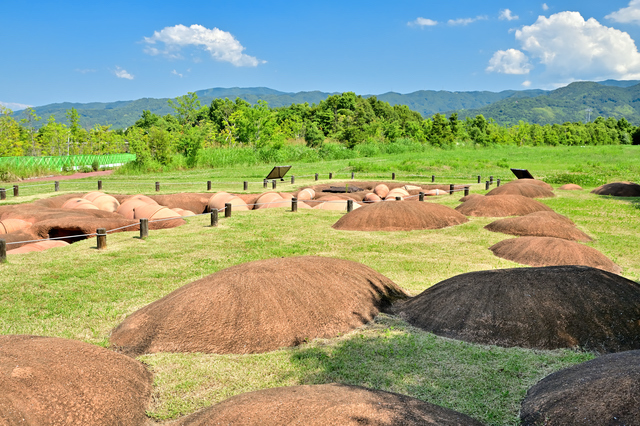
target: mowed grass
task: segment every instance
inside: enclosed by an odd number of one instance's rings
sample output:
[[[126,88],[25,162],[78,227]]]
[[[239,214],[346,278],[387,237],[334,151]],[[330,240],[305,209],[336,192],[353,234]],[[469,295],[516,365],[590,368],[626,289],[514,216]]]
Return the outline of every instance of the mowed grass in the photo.
[[[439,281],[469,271],[524,266],[495,257],[487,247],[512,236],[489,232],[483,227],[494,219],[472,217],[467,224],[440,230],[401,232],[342,232],[330,228],[344,212],[271,209],[234,214],[228,219],[221,219],[219,227],[210,229],[208,216],[190,218],[187,224],[176,229],[152,231],[147,240],[140,240],[135,233],[109,234],[107,251],[97,251],[95,239],[40,253],[9,256],[9,263],[0,266],[0,333],[45,335],[76,339],[107,347],[110,330],[134,311],[188,283],[230,266],[254,260],[283,256],[315,255],[337,257],[361,262],[386,275],[414,296]],[[553,371],[593,358],[593,354],[576,351],[537,351],[476,345],[442,338],[415,328],[394,317],[381,314],[374,323],[333,339],[312,341],[299,347],[252,355],[155,354],[139,357],[154,373],[154,399],[148,415],[160,422],[182,416],[240,393],[278,386],[335,382],[355,384],[406,394],[466,413],[486,423],[495,425],[516,424],[519,405],[529,387]],[[540,200],[575,221],[578,227],[595,238],[589,245],[603,252],[622,267],[624,277],[640,280],[640,208],[640,200],[599,197],[587,192],[557,192],[557,198]],[[458,205],[459,194],[427,199],[453,207]],[[203,177],[197,172],[175,177],[185,182]],[[326,164],[318,164],[316,168],[331,168]]]

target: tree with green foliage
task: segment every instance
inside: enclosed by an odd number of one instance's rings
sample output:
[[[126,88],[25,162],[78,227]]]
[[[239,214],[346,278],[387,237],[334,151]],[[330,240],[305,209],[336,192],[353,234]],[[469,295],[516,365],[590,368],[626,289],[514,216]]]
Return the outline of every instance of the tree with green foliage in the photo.
[[[1,105],[0,106],[0,156],[19,156],[23,155],[22,142],[20,138],[20,125],[12,116],[12,110]]]

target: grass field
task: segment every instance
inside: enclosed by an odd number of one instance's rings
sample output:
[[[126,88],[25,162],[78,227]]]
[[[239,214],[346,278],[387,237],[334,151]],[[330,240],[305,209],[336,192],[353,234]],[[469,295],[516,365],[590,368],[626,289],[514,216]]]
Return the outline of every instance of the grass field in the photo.
[[[493,219],[472,217],[467,224],[441,230],[402,232],[342,232],[330,228],[344,212],[271,209],[235,214],[215,228],[208,227],[208,216],[195,217],[179,228],[151,232],[149,239],[141,240],[133,233],[109,234],[107,250],[97,252],[95,238],[41,253],[10,256],[8,264],[0,265],[0,333],[45,335],[76,339],[107,347],[110,330],[134,311],[188,283],[232,265],[278,256],[315,255],[337,257],[361,262],[382,273],[414,295],[444,279],[470,271],[523,266],[493,256],[488,246],[510,237],[483,229]],[[541,351],[483,346],[442,338],[414,328],[394,316],[380,315],[374,323],[331,340],[316,340],[302,346],[256,355],[156,354],[138,357],[154,372],[154,399],[148,415],[159,422],[187,414],[242,392],[278,386],[334,382],[356,384],[406,394],[457,410],[492,425],[518,424],[519,404],[529,387],[553,371],[593,358],[593,354],[570,350]],[[298,176],[334,172],[343,180],[355,169],[357,178],[389,178],[393,171],[401,181],[431,181],[407,175],[437,175],[437,182],[468,183],[477,174],[511,180],[508,167],[528,168],[538,177],[557,178],[569,173],[582,179],[637,180],[640,169],[637,147],[516,148],[438,151],[428,153],[345,160],[313,164],[294,164],[292,172]],[[596,182],[581,192],[557,192],[557,198],[540,200],[575,221],[577,226],[595,239],[589,244],[623,267],[623,277],[640,280],[640,199],[617,199],[589,194]],[[239,166],[215,170],[199,170],[155,176],[114,175],[103,179],[105,192],[152,194],[155,180],[176,185],[163,185],[161,192],[205,192],[207,179],[214,181],[213,190],[241,190],[242,186],[229,182],[260,181],[270,167],[250,168]],[[15,199],[9,194],[5,204],[54,195],[44,187],[21,187],[21,197]],[[61,192],[94,191],[95,178],[90,183],[61,182]],[[428,200],[454,207],[460,195]],[[280,185],[284,191],[313,182],[308,176],[295,185]],[[484,185],[475,185],[471,191],[484,193]],[[262,190],[257,183],[251,191]]]

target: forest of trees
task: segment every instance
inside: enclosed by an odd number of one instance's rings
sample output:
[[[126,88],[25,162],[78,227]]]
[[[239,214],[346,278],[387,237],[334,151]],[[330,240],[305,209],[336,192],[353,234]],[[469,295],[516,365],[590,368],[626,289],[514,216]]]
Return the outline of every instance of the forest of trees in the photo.
[[[316,104],[295,104],[271,109],[265,101],[259,101],[253,105],[239,98],[234,101],[227,99],[214,99],[210,105],[201,105],[196,93],[191,93],[169,101],[174,113],[160,116],[145,110],[134,125],[124,130],[112,130],[110,126],[98,125],[91,129],[85,129],[80,126],[78,113],[74,108],[67,111],[68,125],[57,121],[52,115],[38,130],[34,124],[42,119],[32,110],[27,110],[24,119],[17,121],[10,110],[0,106],[0,156],[47,156],[130,152],[136,154],[139,164],[151,160],[164,164],[170,163],[175,154],[183,154],[188,165],[193,165],[200,150],[213,147],[241,147],[278,149],[288,144],[300,144],[319,149],[326,143],[340,144],[348,149],[367,143],[391,144],[399,140],[410,140],[416,143],[437,147],[449,147],[455,145],[480,146],[503,145],[581,145],[640,144],[640,130],[623,119],[598,117],[590,123],[572,122],[542,126],[521,121],[516,125],[502,126],[479,115],[460,120],[455,113],[448,116],[437,114],[427,119],[403,105],[393,106],[374,97],[364,98],[349,91],[338,95],[332,95]]]

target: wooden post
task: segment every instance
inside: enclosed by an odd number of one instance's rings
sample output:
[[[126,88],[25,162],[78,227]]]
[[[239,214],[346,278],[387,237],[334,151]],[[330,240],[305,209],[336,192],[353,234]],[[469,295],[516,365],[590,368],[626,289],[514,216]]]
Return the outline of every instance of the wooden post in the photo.
[[[6,240],[2,239],[0,239],[0,263],[6,263],[7,259],[6,249],[7,245],[6,244]]]
[[[292,212],[297,212],[298,210],[298,201],[296,197],[293,197],[291,200],[291,206]]]
[[[141,218],[140,221],[140,238],[143,239],[147,237],[148,237],[148,218]]]
[[[100,180],[97,181],[97,186],[99,191],[102,190],[102,181]]]
[[[490,185],[492,185],[494,181],[493,176],[490,176],[489,179]]]
[[[263,182],[263,188],[267,188],[268,183],[267,179],[264,179]]]
[[[218,225],[218,210],[214,208],[211,212],[211,227],[217,227]]]
[[[225,218],[227,218],[231,217],[232,209],[232,204],[230,203],[225,203]]]
[[[449,189],[449,194],[452,195],[453,195],[454,191],[455,191],[455,187],[454,184],[450,184]]]
[[[392,173],[392,180],[395,180],[396,174],[394,173]]]
[[[275,190],[277,186],[276,180],[274,180],[276,179],[272,180],[272,189],[274,189]]]
[[[18,185],[14,185],[13,188],[13,193],[14,197],[18,197],[19,195],[19,187]]]
[[[499,187],[501,183],[501,180],[498,178],[496,182],[497,182],[497,187]]]
[[[485,190],[489,190],[490,186],[490,182],[488,181],[486,181],[485,186]]]
[[[353,211],[353,201],[352,199],[348,199],[347,202],[347,212],[349,212]]]
[[[419,192],[419,201],[423,202],[424,201],[425,193],[423,192]]]
[[[210,191],[212,188],[212,183],[211,181],[207,181],[207,191]]]
[[[248,181],[244,181],[243,184],[243,190],[246,191],[248,190]]]
[[[291,184],[295,184],[295,177],[293,174],[291,177]]]
[[[332,179],[333,175],[332,173],[329,173],[329,179]]]
[[[160,182],[155,182],[155,191],[158,192],[160,191]]]
[[[353,181],[354,177],[354,172],[352,172],[351,174],[351,178]]]
[[[432,175],[431,177],[432,183],[435,182],[435,175]]]
[[[97,234],[97,248],[98,250],[102,250],[107,248],[107,242],[106,237],[107,239],[106,229],[104,228],[98,228],[96,232]]]
[[[465,186],[464,191],[464,196],[468,196],[469,194],[469,188],[470,190],[469,186]]]
[[[395,201],[400,201],[403,199],[399,196],[396,196],[395,199]]]
[[[6,189],[4,188],[0,188],[0,200],[6,200]]]
[[[318,173],[315,173],[315,181],[318,181],[318,175],[319,177]]]
[[[59,181],[55,181],[54,184],[54,191],[57,192],[59,191]]]
[[[479,175],[477,176],[478,182],[476,183],[480,184],[481,182],[481,176]]]

